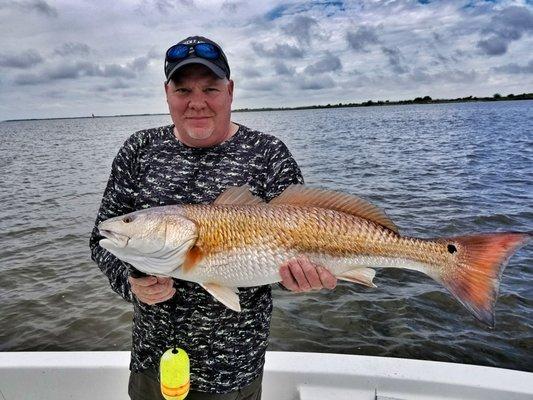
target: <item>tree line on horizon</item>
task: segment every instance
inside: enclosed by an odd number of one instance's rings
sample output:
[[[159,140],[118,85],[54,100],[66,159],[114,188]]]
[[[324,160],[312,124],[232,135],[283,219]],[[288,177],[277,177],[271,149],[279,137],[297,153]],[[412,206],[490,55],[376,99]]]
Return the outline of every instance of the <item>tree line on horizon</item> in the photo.
[[[386,105],[422,104],[439,103],[462,102],[488,101],[511,100],[533,100],[533,93],[511,94],[504,96],[496,92],[492,97],[476,97],[471,95],[466,97],[451,99],[433,99],[429,96],[417,97],[415,99],[394,101],[387,100],[383,101],[382,100],[376,101],[370,100],[360,103],[342,103],[342,102],[335,104],[319,105],[292,107],[281,107],[247,108],[232,110],[235,112],[258,111],[296,110],[308,109],[327,108],[352,107],[377,106]]]

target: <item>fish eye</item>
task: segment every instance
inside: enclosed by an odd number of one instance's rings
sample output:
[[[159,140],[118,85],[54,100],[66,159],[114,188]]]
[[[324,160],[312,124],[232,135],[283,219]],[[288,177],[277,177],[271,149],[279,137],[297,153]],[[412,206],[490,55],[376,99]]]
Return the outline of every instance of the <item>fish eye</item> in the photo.
[[[457,250],[456,246],[452,244],[448,244],[447,249],[450,254],[452,254],[456,252],[457,252]]]
[[[129,223],[133,221],[133,218],[131,216],[128,216],[124,217],[122,221],[125,223]]]

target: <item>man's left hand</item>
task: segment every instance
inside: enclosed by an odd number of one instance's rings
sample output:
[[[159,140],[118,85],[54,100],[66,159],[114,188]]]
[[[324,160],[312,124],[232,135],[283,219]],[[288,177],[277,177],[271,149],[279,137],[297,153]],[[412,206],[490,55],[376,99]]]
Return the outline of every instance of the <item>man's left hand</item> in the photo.
[[[313,290],[319,290],[323,288],[332,289],[336,287],[337,282],[337,278],[324,267],[312,263],[304,256],[302,256],[285,263],[281,265],[279,272],[282,278],[281,284],[291,291],[298,292],[307,292]]]

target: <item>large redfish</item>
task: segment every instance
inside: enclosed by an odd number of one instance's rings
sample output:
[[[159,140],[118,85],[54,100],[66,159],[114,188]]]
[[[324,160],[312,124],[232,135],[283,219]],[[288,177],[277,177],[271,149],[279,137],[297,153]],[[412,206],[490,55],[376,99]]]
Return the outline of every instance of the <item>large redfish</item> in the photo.
[[[397,228],[384,212],[366,201],[348,194],[293,185],[267,204],[250,193],[247,187],[229,188],[211,205],[183,205],[156,207],[109,219],[98,225],[102,238],[100,245],[122,260],[147,274],[172,277],[198,283],[214,297],[231,309],[241,311],[237,288],[271,284],[280,281],[279,268],[282,263],[299,255],[305,255],[313,262],[324,266],[340,279],[373,286],[374,268],[383,267],[408,269],[422,272],[444,285],[460,302],[480,320],[492,326],[494,322],[494,304],[497,298],[501,274],[510,256],[522,245],[528,241],[530,235],[525,233],[495,233],[432,239],[420,239],[400,236]]]

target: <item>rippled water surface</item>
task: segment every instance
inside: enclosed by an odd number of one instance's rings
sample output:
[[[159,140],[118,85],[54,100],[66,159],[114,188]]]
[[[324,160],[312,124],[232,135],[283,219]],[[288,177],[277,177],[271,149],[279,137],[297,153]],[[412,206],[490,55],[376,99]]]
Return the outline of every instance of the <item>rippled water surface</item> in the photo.
[[[358,194],[385,209],[405,235],[427,238],[490,231],[533,231],[533,101],[509,102],[399,106],[275,112],[235,113],[232,120],[275,135],[285,141],[300,165],[308,184]],[[168,116],[132,117],[13,122],[0,122],[0,351],[43,350],[130,350],[131,307],[111,291],[104,276],[90,258],[88,240],[114,155],[127,137],[137,130],[171,123]],[[335,291],[295,295],[276,290],[270,349],[376,355],[471,363],[533,371],[533,242],[513,256],[503,276],[496,311],[496,329],[489,329],[478,322],[440,286],[419,273],[394,270],[378,270],[375,290],[341,282]]]

